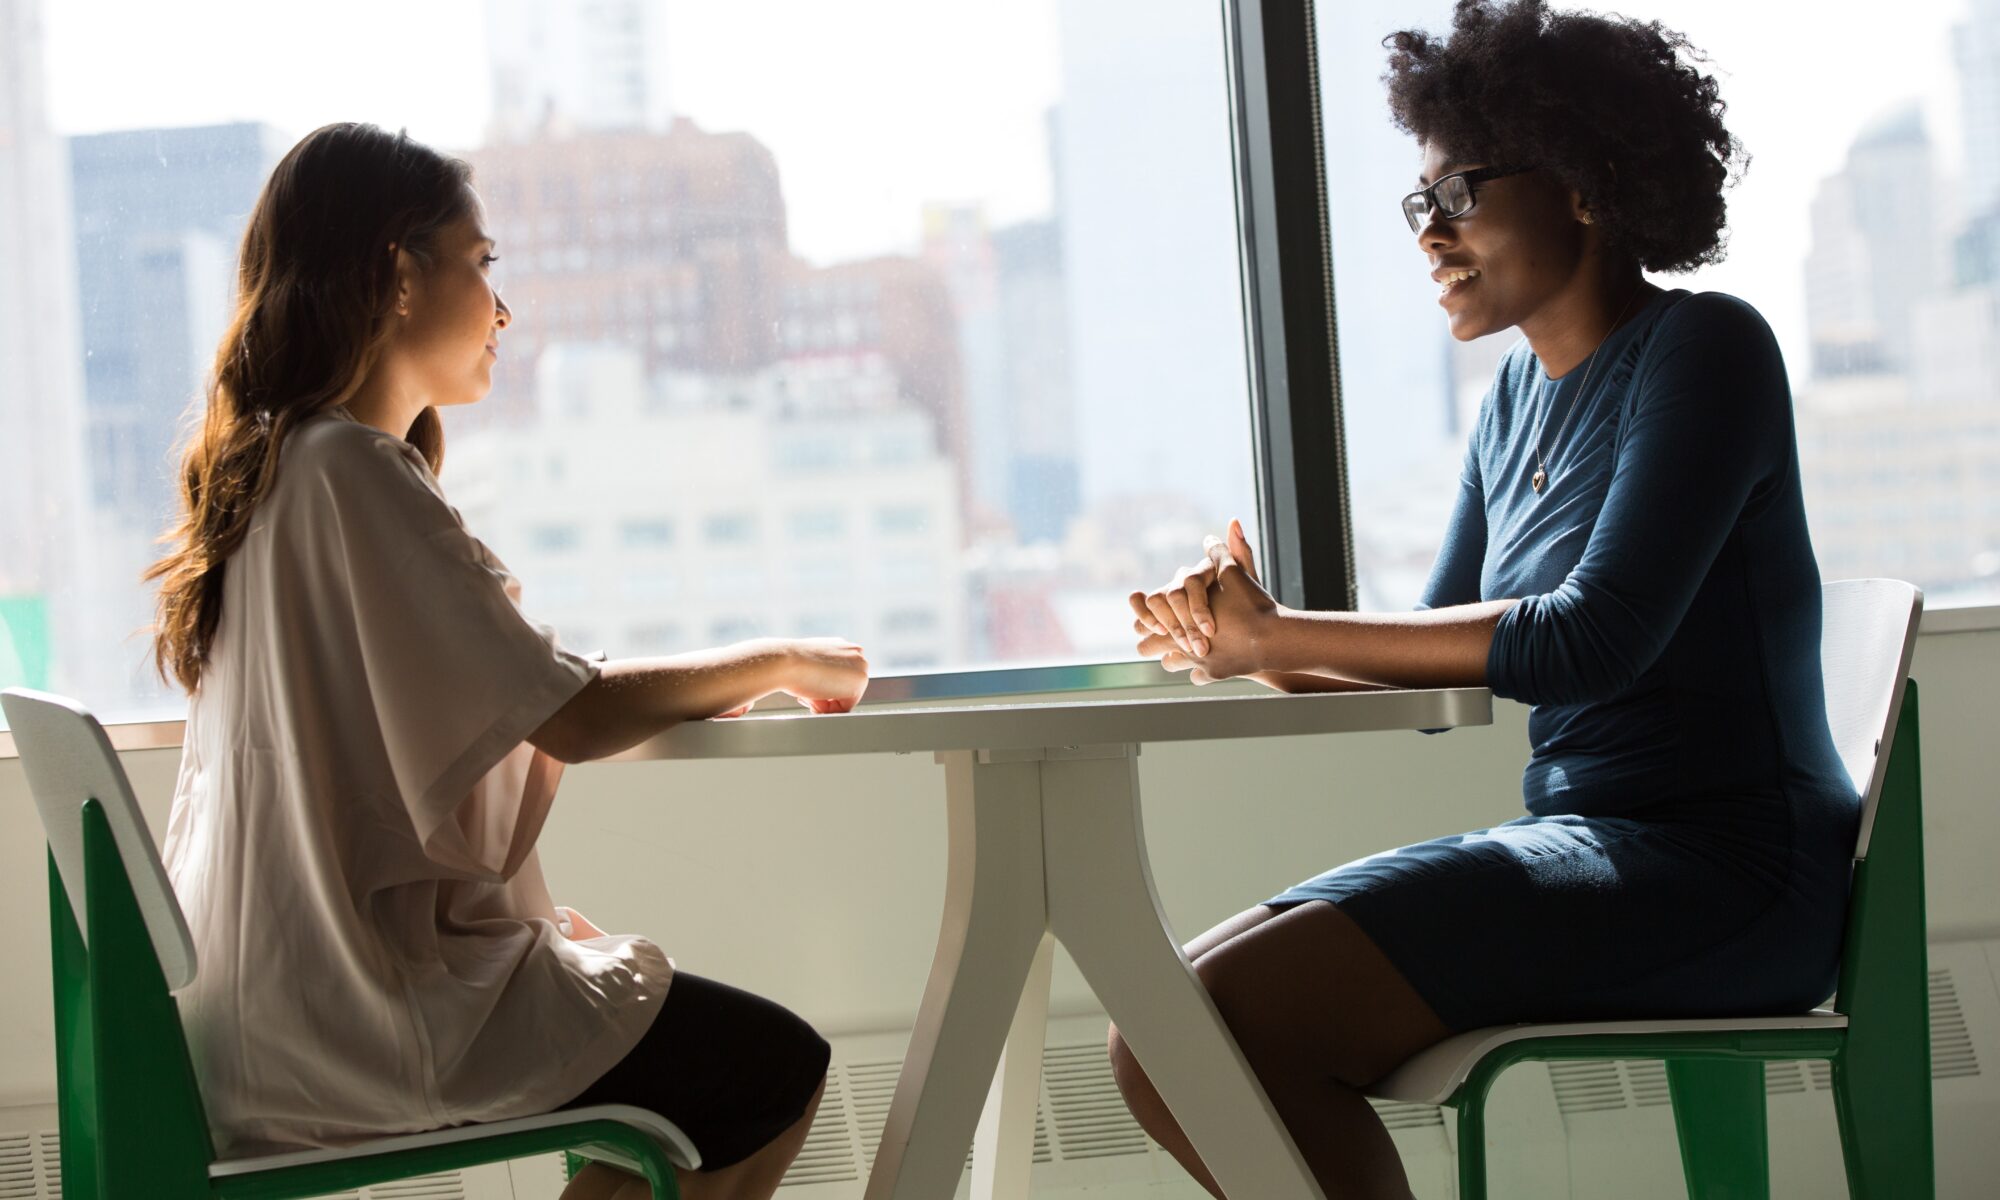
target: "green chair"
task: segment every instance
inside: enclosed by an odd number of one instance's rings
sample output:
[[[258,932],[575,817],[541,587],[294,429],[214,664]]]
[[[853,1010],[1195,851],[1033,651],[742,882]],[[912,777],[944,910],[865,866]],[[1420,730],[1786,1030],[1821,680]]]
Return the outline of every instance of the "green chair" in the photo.
[[[10,688],[0,698],[48,838],[61,1172],[65,1200],[276,1200],[314,1196],[485,1163],[567,1150],[646,1177],[656,1200],[678,1200],[674,1168],[697,1169],[701,1157],[687,1137],[667,1119],[638,1107],[610,1105],[378,1139],[344,1147],[218,1161],[172,992],[195,979],[197,964],[190,934],[130,785],[99,723],[74,701]]]
[[[1380,1099],[1451,1106],[1457,1113],[1460,1200],[1483,1200],[1486,1194],[1483,1107],[1496,1076],[1518,1061],[1652,1059],[1665,1061],[1689,1196],[1697,1200],[1761,1200],[1770,1194],[1763,1062],[1806,1059],[1829,1060],[1851,1197],[1869,1200],[1931,1200],[1934,1190],[1926,939],[1920,800],[1917,688],[1907,677],[1923,598],[1917,588],[1895,580],[1849,580],[1824,585],[1822,654],[1829,720],[1837,749],[1864,800],[1838,993],[1830,1007],[1793,1017],[1624,1021],[1495,1027],[1460,1034],[1418,1055],[1371,1089]]]

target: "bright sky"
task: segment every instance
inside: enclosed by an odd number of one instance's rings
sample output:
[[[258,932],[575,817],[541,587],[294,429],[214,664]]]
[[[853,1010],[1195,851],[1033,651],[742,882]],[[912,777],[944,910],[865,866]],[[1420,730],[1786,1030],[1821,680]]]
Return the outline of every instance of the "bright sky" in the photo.
[[[1054,4],[1095,0],[998,4],[951,0],[734,0],[724,3],[666,0],[668,88],[675,108],[712,129],[748,129],[772,148],[782,169],[797,248],[820,261],[910,246],[925,201],[978,199],[1000,220],[1044,211],[1051,193],[1042,115],[1061,90]],[[259,118],[295,135],[331,119],[369,119],[450,148],[478,142],[488,105],[483,6],[478,0],[350,0],[337,6],[280,5],[263,0],[46,0],[53,116],[62,133]],[[1807,209],[1818,180],[1839,167],[1855,132],[1903,98],[1920,98],[1946,163],[1958,158],[1955,80],[1947,36],[1966,0],[1836,1],[1808,6],[1728,0],[1635,0],[1615,7],[1681,28],[1710,53],[1730,104],[1730,123],[1755,157],[1747,183],[1732,196],[1732,259],[1701,282],[1741,293],[1765,310],[1794,354],[1802,352],[1803,305],[1799,269],[1808,247]],[[1363,5],[1369,16],[1421,22],[1446,9],[1436,2]],[[1344,19],[1329,5],[1322,19]]]
[[[747,130],[772,148],[782,171],[796,249],[824,261],[913,244],[927,200],[981,200],[999,221],[1046,212],[1051,192],[1044,115],[1059,93],[1053,0],[1001,5],[912,0],[828,4],[819,0],[667,0],[667,87],[674,109],[712,130]],[[46,0],[52,115],[60,133],[261,119],[294,136],[333,120],[370,120],[452,150],[481,141],[491,98],[481,0],[345,0],[339,5],[272,4],[267,0]]]

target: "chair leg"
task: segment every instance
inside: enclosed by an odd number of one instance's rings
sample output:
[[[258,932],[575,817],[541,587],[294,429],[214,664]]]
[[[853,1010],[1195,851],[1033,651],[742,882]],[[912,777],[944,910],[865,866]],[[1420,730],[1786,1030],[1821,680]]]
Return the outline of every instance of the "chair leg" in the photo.
[[[1917,683],[1908,682],[1876,814],[1868,856],[1857,868],[1836,1008],[1850,1016],[1850,1028],[1844,1049],[1834,1058],[1832,1076],[1851,1196],[1861,1200],[1931,1200],[1935,1193],[1929,1010]]]
[[[1457,1200],[1486,1200],[1487,1191],[1484,1116],[1483,1110],[1487,1089],[1483,1087],[1469,1088],[1457,1099],[1457,1156],[1459,1181]]]
[[[1690,1058],[1667,1060],[1666,1068],[1679,1139],[1689,1200],[1768,1200],[1770,1192],[1766,1100],[1762,1062]]]
[[[1855,1200],[1931,1200],[1936,1195],[1931,1094],[1926,1046],[1914,1037],[1902,1048],[1863,1045],[1834,1061],[1832,1079],[1851,1196]]]
[[[563,1154],[564,1169],[563,1174],[565,1184],[574,1180],[584,1169],[592,1164],[593,1160],[587,1156],[566,1150]],[[664,1190],[655,1189],[654,1200],[679,1200],[680,1194],[677,1177],[670,1172],[663,1182]]]

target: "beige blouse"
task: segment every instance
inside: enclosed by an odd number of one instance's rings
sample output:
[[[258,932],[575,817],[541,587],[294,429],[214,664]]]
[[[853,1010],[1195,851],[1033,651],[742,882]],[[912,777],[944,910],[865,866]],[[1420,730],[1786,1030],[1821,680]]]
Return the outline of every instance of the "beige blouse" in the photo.
[[[658,947],[637,935],[601,935],[553,905],[534,850],[563,767],[523,740],[596,675],[596,665],[558,646],[553,631],[522,616],[518,582],[464,526],[417,451],[338,409],[298,427],[285,442],[277,481],[225,570],[222,616],[201,686],[190,705],[184,751],[163,859],[196,940],[197,978],[177,997],[219,1152],[233,1156],[546,1112],[579,1094],[634,1046],[658,1012],[673,969]]]

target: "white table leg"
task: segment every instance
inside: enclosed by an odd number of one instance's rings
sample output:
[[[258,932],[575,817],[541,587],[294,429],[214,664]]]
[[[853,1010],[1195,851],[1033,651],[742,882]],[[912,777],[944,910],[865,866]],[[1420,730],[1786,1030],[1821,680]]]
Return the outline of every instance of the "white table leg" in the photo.
[[[1136,759],[1131,756],[1060,760],[1053,755],[1043,766],[1043,826],[1048,914],[1053,931],[1064,944],[1197,1151],[1228,1196],[1242,1200],[1324,1200],[1299,1153],[1167,926],[1151,879],[1140,818]]]
[[[937,950],[865,1193],[865,1200],[939,1200],[956,1192],[976,1123],[1023,989],[1048,928],[1043,886],[1039,764],[1035,762],[979,763],[972,752],[948,752],[937,756],[946,768],[949,858],[945,906]]]
[[[974,1136],[971,1200],[1028,1200],[1036,1109],[1039,1097],[1055,941],[1052,936],[1043,935],[1009,1030],[999,1069],[995,1074]]]

